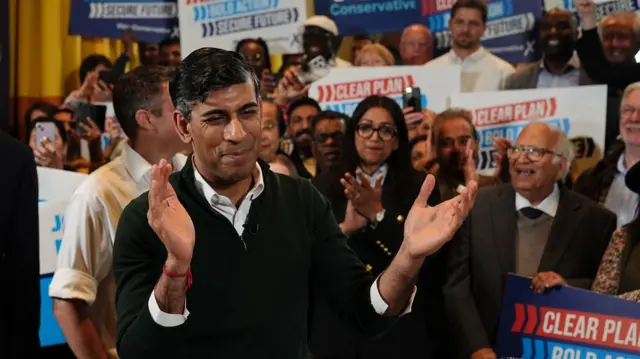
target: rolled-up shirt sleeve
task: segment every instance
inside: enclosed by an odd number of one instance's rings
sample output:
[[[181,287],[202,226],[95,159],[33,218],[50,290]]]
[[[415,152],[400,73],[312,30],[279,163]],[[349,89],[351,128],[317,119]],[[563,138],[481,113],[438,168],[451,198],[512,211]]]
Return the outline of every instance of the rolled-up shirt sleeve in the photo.
[[[62,241],[58,255],[56,270],[49,288],[49,297],[65,299],[79,299],[90,305],[95,301],[99,284],[109,273],[111,269],[112,253],[112,235],[107,227],[103,224],[104,211],[102,206],[98,200],[90,194],[84,192],[73,195],[65,212],[64,229]]]

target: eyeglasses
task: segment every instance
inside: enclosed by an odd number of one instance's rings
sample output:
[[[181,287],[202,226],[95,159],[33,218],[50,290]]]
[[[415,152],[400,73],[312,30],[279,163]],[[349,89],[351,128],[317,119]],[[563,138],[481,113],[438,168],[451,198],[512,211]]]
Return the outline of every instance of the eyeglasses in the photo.
[[[553,151],[547,149],[534,147],[530,146],[513,146],[507,149],[507,156],[511,159],[518,159],[523,152],[527,159],[532,162],[536,162],[541,160],[545,155],[550,154],[559,157],[563,157],[563,156]]]
[[[343,136],[343,132],[337,131],[339,132],[329,133],[318,133],[314,135],[314,140],[319,143],[323,144],[327,143],[330,139],[334,141],[332,142],[338,142],[342,141]]]
[[[395,138],[397,134],[397,130],[393,126],[389,125],[383,125],[379,127],[375,127],[371,124],[364,123],[356,125],[356,131],[359,136],[363,138],[368,139],[372,137],[375,131],[377,132],[380,139],[384,141],[389,141]]]
[[[624,105],[625,106],[621,106],[621,114],[622,114],[626,116],[630,116],[634,114],[636,114],[640,115],[640,108],[636,108],[632,106]]]

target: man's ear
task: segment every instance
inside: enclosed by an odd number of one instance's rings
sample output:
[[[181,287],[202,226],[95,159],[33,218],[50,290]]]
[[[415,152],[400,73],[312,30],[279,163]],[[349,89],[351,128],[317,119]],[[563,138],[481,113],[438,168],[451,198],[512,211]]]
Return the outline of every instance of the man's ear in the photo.
[[[173,117],[172,117],[175,129],[183,143],[187,144],[192,142],[191,123],[190,121],[186,119],[180,111],[176,109],[173,113]]]
[[[143,109],[141,109],[136,111],[135,116],[136,122],[138,126],[138,128],[145,131],[152,132],[155,128],[155,127],[151,120],[150,115],[148,111]]]

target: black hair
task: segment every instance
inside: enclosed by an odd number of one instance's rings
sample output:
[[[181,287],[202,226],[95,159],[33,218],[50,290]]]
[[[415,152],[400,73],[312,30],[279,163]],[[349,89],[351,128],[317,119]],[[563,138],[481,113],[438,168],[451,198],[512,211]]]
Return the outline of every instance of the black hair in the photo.
[[[113,104],[116,117],[123,131],[130,139],[135,140],[138,132],[138,125],[136,119],[136,114],[138,110],[146,110],[157,116],[162,115],[162,99],[161,97],[163,84],[169,81],[173,73],[171,68],[159,66],[141,66],[123,75],[116,83],[113,90]]]
[[[72,115],[72,117],[75,113],[72,109],[68,108],[59,108],[54,112],[53,116],[54,118],[56,114],[61,113],[67,113]]]
[[[396,140],[398,141],[398,148],[392,152],[386,162],[390,172],[399,181],[409,180],[414,172],[411,161],[411,153],[408,138],[408,130],[406,125],[402,108],[393,100],[387,97],[378,95],[373,95],[366,98],[358,104],[348,124],[344,138],[341,163],[334,171],[334,176],[341,177],[346,172],[353,173],[360,165],[361,160],[355,145],[356,126],[366,112],[373,108],[384,108],[392,117],[397,130]]]
[[[346,129],[347,124],[352,120],[347,115],[342,113],[328,110],[319,112],[316,116],[312,116],[311,123],[311,131],[314,132],[317,125],[320,121],[327,120],[341,120],[343,128],[343,133]]]
[[[473,120],[471,112],[467,110],[459,108],[450,108],[438,114],[434,120],[432,127],[432,133],[431,137],[434,150],[438,147],[439,137],[439,133],[440,129],[445,122],[449,120],[456,119],[463,119],[469,125],[472,136],[475,141],[478,142],[478,135],[475,127],[473,123]]]
[[[82,62],[80,66],[79,71],[80,83],[83,83],[88,73],[95,70],[98,66],[102,65],[107,68],[111,69],[113,65],[109,59],[103,55],[93,54],[86,57]]]
[[[265,97],[267,98],[263,98],[263,103],[268,103],[273,104],[276,108],[276,114],[277,118],[276,118],[279,130],[279,135],[280,137],[284,136],[284,135],[286,131],[286,122],[283,115],[281,108],[275,104],[275,101],[273,97]]]
[[[477,10],[481,12],[483,23],[486,24],[488,19],[488,8],[485,0],[458,0],[453,6],[450,13],[452,18],[454,18],[458,10],[464,8]]]
[[[227,88],[233,85],[246,83],[250,81],[254,87],[256,102],[259,97],[260,86],[258,78],[244,57],[235,52],[210,47],[196,50],[187,56],[178,66],[170,82],[170,93],[174,105],[182,114],[187,121],[191,119],[193,106],[197,103],[205,101],[213,91]]]
[[[353,40],[356,41],[370,41],[375,44],[375,40],[373,36],[365,34],[358,34],[353,36]]]
[[[158,43],[158,47],[161,48],[166,46],[175,45],[180,45],[180,39],[177,37],[167,37]]]
[[[320,106],[316,100],[312,98],[305,96],[304,96],[297,99],[292,102],[287,110],[286,117],[287,121],[290,121],[291,116],[294,111],[298,108],[302,106],[311,106],[317,109],[318,112],[322,111]]]
[[[37,102],[30,106],[25,113],[25,123],[28,124],[31,122],[31,118],[32,114],[36,111],[40,111],[51,117],[55,114],[58,109],[57,106],[47,102]]]
[[[54,123],[59,133],[61,139],[66,145],[68,138],[67,133],[64,124],[60,121],[58,121],[53,118],[48,116],[47,117],[39,117],[33,120],[29,125],[29,135],[38,123]],[[49,139],[53,142],[54,139]]]
[[[262,47],[265,55],[265,67],[271,71],[272,67],[269,49],[267,43],[261,38],[245,38],[237,43],[235,50],[235,52],[239,53],[242,46],[249,43],[253,42],[257,44]],[[256,75],[261,76],[261,73]]]

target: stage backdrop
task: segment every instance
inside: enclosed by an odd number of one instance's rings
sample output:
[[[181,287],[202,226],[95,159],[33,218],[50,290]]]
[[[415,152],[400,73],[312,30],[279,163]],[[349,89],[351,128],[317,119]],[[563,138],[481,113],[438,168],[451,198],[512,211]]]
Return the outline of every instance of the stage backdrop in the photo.
[[[43,347],[67,342],[53,314],[53,303],[49,295],[49,288],[56,265],[57,253],[61,243],[64,220],[64,212],[68,202],[75,190],[88,175],[72,172],[38,167],[39,205],[40,260],[41,290],[41,313],[40,340]]]
[[[622,300],[612,296],[607,296],[581,289],[565,287],[552,290],[542,295],[534,294],[530,287],[531,279],[514,275],[508,275],[499,328],[496,354],[498,358],[549,359],[640,359],[640,303]]]
[[[544,121],[560,128],[570,137],[591,137],[597,147],[604,148],[606,101],[606,85],[564,88],[540,89],[476,93],[463,93],[451,95],[451,107],[458,107],[471,110],[474,118],[474,124],[478,133],[480,149],[478,168],[481,173],[491,175],[495,168],[493,140],[498,137],[506,138],[514,142],[521,131],[532,120]]]
[[[274,54],[283,53],[300,53],[302,49],[301,35],[302,25],[307,17],[306,2],[301,0],[255,0],[247,1],[227,0],[201,3],[193,0],[184,0],[179,2],[179,17],[181,40],[181,48],[183,58],[193,51],[202,47],[212,46],[229,50],[234,50],[237,42],[245,38],[262,38],[267,42],[270,52]]]
[[[460,67],[456,65],[433,68],[420,66],[375,67],[375,69],[364,67],[357,67],[338,69],[334,69],[325,77],[313,83],[308,96],[317,100],[323,109],[336,111],[351,115],[360,101],[370,95],[383,95],[393,98],[402,106],[402,95],[407,87],[417,87],[421,88],[422,107],[438,113],[446,109],[449,95],[460,92]]]
[[[177,12],[178,8],[176,0],[72,0],[71,5],[69,27],[69,34],[96,37],[120,39],[125,30],[132,30],[138,41],[149,42],[158,42],[165,38],[178,36]]]

